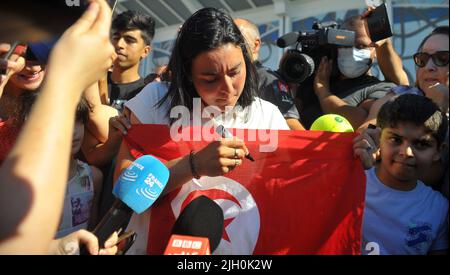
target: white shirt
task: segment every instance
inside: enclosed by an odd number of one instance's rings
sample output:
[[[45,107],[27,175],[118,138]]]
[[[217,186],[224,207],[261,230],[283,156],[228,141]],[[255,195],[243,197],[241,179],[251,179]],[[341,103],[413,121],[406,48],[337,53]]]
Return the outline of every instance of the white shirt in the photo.
[[[258,98],[253,102],[243,113],[242,107],[236,107],[233,111],[233,115],[226,115],[215,119],[226,128],[253,129],[290,130],[283,116],[277,107],[271,103]],[[167,112],[170,107],[170,100],[165,101],[160,108],[158,104],[168,91],[169,83],[165,82],[153,82],[148,85],[135,97],[126,103],[125,106],[130,109],[142,124],[160,124],[169,125],[171,120],[167,116]],[[127,230],[133,229],[137,234],[137,238],[134,244],[127,253],[141,255],[147,253],[147,241],[149,229],[150,217],[150,210],[140,215],[133,215]],[[185,184],[195,184],[191,180]]]
[[[448,201],[438,192],[427,186],[419,180],[416,187],[410,191],[401,191],[393,189],[383,184],[376,175],[375,168],[366,171],[367,182],[365,207],[363,221],[363,231],[362,254],[377,255],[393,255],[420,254],[424,255],[431,251],[444,250],[448,248]]]
[[[277,107],[271,103],[256,97],[255,101],[243,111],[241,107],[237,107],[233,110],[234,116],[226,116],[226,119],[219,118],[216,120],[228,128],[255,129],[265,129],[290,130],[283,116]],[[126,103],[125,106],[130,109],[142,124],[162,124],[167,125],[171,122],[167,116],[167,112],[170,107],[169,99],[165,101],[160,108],[158,105],[159,101],[167,94],[169,83],[165,82],[153,82],[148,85],[135,97]],[[245,116],[247,112],[248,117]]]

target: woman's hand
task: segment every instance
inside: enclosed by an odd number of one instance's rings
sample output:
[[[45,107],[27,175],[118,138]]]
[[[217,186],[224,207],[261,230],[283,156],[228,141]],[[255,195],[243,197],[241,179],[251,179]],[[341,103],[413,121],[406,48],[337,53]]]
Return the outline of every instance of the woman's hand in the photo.
[[[245,157],[248,154],[248,150],[242,140],[235,138],[233,139],[223,139],[219,141],[214,141],[201,150],[196,153],[194,157],[194,164],[200,176],[209,176],[211,177],[224,175],[242,164]]]

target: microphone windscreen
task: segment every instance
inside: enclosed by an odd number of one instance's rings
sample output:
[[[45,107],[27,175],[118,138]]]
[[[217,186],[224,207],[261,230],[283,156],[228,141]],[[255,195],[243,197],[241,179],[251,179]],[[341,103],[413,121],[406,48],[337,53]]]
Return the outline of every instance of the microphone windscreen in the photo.
[[[297,42],[299,37],[299,33],[297,32],[291,32],[284,35],[277,40],[277,46],[281,48],[284,48],[289,46]]]
[[[169,179],[169,169],[161,162],[152,156],[146,155],[136,160],[127,168],[122,173],[113,191],[114,195],[138,214],[140,214],[149,208],[157,199],[161,194]]]
[[[217,203],[205,196],[200,196],[192,201],[191,203],[184,208],[174,225],[172,230],[172,234],[193,236],[198,237],[206,237],[209,239],[212,253],[217,248],[222,238],[224,222],[224,216],[223,211]]]

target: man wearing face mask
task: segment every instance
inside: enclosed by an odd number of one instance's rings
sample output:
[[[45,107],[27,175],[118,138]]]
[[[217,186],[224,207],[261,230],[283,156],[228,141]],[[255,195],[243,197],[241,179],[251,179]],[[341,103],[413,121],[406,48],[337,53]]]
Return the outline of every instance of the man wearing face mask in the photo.
[[[297,94],[297,102],[301,104],[301,115],[303,126],[308,127],[319,117],[324,114],[332,113],[341,115],[348,119],[354,128],[358,128],[365,120],[374,101],[384,96],[393,87],[400,85],[408,85],[408,79],[402,67],[401,59],[394,50],[392,43],[389,38],[374,44],[370,38],[365,19],[366,15],[351,17],[344,22],[342,28],[355,32],[355,47],[338,47],[337,60],[330,60],[326,57],[323,57],[313,79],[301,85]],[[370,69],[376,57],[378,57],[379,66],[387,81],[381,81],[370,74]],[[338,68],[333,75],[333,65]],[[361,108],[352,108],[357,106]]]

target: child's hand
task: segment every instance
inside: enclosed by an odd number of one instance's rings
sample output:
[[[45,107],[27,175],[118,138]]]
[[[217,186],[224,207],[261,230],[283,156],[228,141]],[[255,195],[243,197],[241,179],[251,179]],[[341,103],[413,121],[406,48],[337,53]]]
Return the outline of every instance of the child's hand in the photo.
[[[93,234],[85,230],[80,230],[61,238],[53,241],[50,248],[49,254],[60,255],[78,255],[80,250],[80,245],[82,244],[86,245],[87,249],[91,255],[115,255],[117,252],[117,246],[118,236],[115,232],[105,243],[105,248],[100,250],[97,237]]]
[[[354,151],[354,156],[360,158],[362,163],[365,170],[372,168],[375,164],[378,150],[379,150],[379,145],[381,133],[380,127],[375,129],[367,129],[363,130],[361,134],[354,139],[354,143],[353,147]]]

